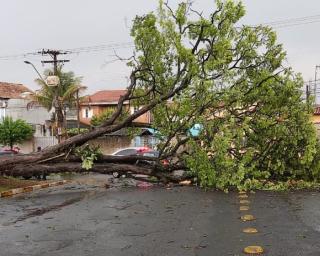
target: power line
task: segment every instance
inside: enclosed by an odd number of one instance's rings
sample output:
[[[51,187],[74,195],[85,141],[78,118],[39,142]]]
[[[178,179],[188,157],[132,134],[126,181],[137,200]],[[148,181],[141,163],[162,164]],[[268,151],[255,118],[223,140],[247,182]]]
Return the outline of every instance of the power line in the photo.
[[[105,44],[92,46],[73,48],[71,48],[64,50],[65,54],[76,54],[93,52],[112,51],[110,50],[126,49],[133,48],[134,44],[131,42],[122,42],[124,43],[119,43]],[[37,51],[37,52],[24,53],[20,54],[10,55],[0,56],[0,60],[9,60],[24,59],[31,56],[38,56],[42,55],[42,52]]]
[[[26,53],[11,55],[0,56],[0,60],[4,60],[19,59],[28,57],[33,56],[37,56],[42,55],[38,52],[29,52],[31,53]]]
[[[275,29],[282,28],[287,28],[297,26],[309,24],[318,23],[320,22],[320,18],[319,20],[306,22],[300,23],[285,24],[283,25],[273,26],[271,27]]]
[[[281,20],[270,22],[265,23],[261,23],[260,25],[265,26],[279,26],[294,25],[298,23],[309,24],[304,22],[319,22],[320,20],[320,15],[314,15],[312,16],[306,16],[297,18],[293,18]]]
[[[69,54],[74,54],[87,53],[107,51],[113,50],[134,48],[134,43],[130,42],[121,42],[123,43],[118,43],[104,44],[92,46],[74,48],[70,48],[65,50]],[[296,26],[309,24],[316,23],[320,22],[320,15],[315,15],[311,16],[307,16],[296,18],[287,19],[269,22],[258,24],[261,26],[270,26],[276,29],[279,28],[286,28]],[[41,55],[41,52],[37,51],[36,52],[32,52],[19,54],[9,55],[0,56],[0,60],[15,60],[33,56],[37,56]]]
[[[117,43],[100,45],[84,47],[74,48],[67,49],[66,51],[68,51],[71,53],[78,53],[91,52],[95,52],[113,50],[127,48],[133,48],[134,46],[135,45],[131,42],[125,42],[121,43]]]

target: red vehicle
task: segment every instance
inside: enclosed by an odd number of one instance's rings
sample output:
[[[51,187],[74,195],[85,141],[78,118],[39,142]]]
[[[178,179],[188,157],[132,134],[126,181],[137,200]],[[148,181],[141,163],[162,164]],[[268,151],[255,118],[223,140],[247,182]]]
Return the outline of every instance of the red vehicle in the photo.
[[[12,149],[4,147],[2,148],[0,148],[0,156],[12,156],[18,154],[19,154],[20,147],[19,149],[19,147],[15,147]]]

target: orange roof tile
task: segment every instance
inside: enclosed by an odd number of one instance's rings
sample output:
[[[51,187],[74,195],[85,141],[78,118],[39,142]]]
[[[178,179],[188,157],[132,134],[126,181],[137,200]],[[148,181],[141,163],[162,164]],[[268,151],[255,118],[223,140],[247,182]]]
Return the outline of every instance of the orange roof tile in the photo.
[[[17,84],[4,82],[0,82],[0,98],[15,99],[19,99],[24,98],[20,95],[23,93],[26,92],[33,92],[22,84]]]
[[[126,90],[102,90],[104,91],[99,91],[87,97],[86,96],[82,103],[108,103],[119,102],[117,101],[121,98],[119,97],[123,95],[126,93]]]

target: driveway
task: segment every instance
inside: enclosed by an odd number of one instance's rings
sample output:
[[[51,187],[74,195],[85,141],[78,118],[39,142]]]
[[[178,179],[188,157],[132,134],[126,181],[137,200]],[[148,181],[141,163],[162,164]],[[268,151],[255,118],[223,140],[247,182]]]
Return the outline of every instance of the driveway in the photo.
[[[219,256],[232,255],[245,255],[241,252],[247,245],[262,245],[266,255],[279,256],[320,256],[320,192],[277,193],[267,192],[248,193],[250,210],[246,212],[239,211],[240,202],[238,192],[226,193],[211,191],[206,192],[194,187],[154,188],[144,190],[134,187],[105,189],[92,186],[75,186],[70,184],[63,187],[46,190],[13,198],[0,199],[0,255],[7,256],[29,255],[64,256],[85,255],[122,256],[126,255],[139,256],[164,256],[215,255]],[[251,214],[257,219],[250,222],[244,222],[239,218],[245,214]],[[256,234],[246,234],[241,231],[247,227],[253,227],[260,231]]]

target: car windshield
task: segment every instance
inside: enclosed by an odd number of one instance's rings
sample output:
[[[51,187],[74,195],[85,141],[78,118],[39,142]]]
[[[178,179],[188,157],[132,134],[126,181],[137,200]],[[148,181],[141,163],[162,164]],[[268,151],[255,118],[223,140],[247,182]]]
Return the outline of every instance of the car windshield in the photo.
[[[120,156],[126,156],[135,155],[137,154],[137,150],[135,149],[126,149],[122,150],[116,153],[115,155]]]

